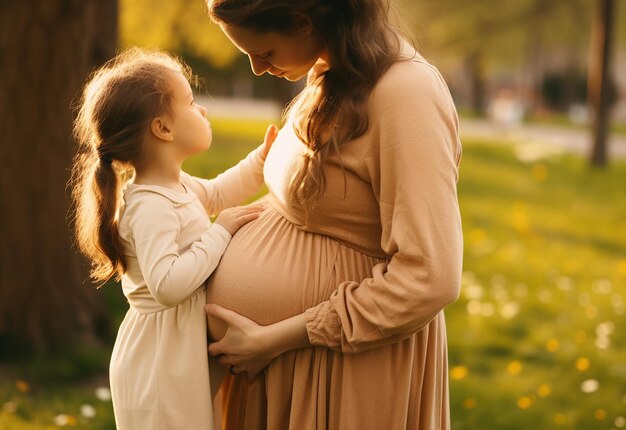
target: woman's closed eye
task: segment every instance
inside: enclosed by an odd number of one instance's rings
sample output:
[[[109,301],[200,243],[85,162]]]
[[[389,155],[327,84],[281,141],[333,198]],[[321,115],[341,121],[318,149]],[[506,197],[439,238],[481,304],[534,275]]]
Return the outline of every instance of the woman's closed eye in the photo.
[[[270,58],[273,52],[271,51],[267,51],[269,52],[257,55],[258,57],[262,59],[266,59]]]

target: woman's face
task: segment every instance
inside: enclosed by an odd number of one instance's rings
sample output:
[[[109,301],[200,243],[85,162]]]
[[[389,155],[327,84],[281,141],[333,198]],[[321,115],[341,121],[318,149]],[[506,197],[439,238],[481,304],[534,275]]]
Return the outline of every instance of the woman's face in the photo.
[[[222,30],[237,48],[249,57],[252,70],[255,75],[259,76],[266,72],[272,75],[284,78],[290,81],[296,81],[304,77],[319,59],[327,60],[324,45],[309,24],[300,27],[292,33],[286,34],[275,32],[262,33],[254,30],[240,27],[221,25]]]

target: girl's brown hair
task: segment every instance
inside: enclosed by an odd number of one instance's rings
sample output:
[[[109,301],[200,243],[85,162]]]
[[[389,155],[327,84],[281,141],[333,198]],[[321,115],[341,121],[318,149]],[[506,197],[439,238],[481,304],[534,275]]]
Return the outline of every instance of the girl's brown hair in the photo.
[[[222,25],[242,27],[261,32],[278,32],[287,35],[294,30],[303,17],[310,19],[314,29],[324,42],[329,55],[330,68],[315,68],[309,75],[307,85],[286,111],[285,116],[295,105],[299,107],[298,116],[294,122],[294,132],[310,149],[291,182],[289,192],[292,199],[307,208],[311,207],[323,192],[325,185],[322,166],[332,148],[337,151],[340,145],[364,134],[368,128],[367,103],[369,95],[379,78],[400,57],[401,39],[400,34],[407,34],[400,29],[390,0],[208,0],[208,11],[212,20]]]
[[[92,262],[91,278],[101,285],[112,277],[118,277],[127,270],[118,230],[118,213],[122,184],[133,174],[133,168],[142,156],[143,142],[151,121],[166,110],[172,97],[168,76],[173,71],[190,76],[188,69],[182,62],[164,53],[131,48],[123,52],[94,72],[85,86],[77,107],[77,114],[74,124],[74,134],[78,144],[78,151],[74,161],[71,181],[76,239],[80,249]]]

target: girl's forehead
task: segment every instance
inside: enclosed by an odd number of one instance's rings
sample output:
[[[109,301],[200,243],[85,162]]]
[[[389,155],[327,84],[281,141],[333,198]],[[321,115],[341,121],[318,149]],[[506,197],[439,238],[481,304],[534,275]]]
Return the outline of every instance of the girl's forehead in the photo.
[[[172,71],[169,75],[169,80],[173,95],[174,98],[179,99],[184,99],[194,95],[190,85],[187,79],[181,72],[177,71]]]

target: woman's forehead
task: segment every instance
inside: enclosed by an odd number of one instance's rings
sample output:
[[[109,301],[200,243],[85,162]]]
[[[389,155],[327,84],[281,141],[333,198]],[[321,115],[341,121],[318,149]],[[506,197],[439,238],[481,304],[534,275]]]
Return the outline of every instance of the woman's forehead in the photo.
[[[234,26],[229,26],[221,25],[222,30],[231,41],[239,50],[245,54],[259,54],[276,44],[280,36],[275,33],[263,33],[250,29]]]

